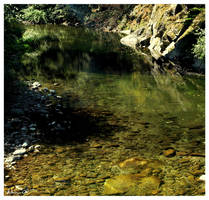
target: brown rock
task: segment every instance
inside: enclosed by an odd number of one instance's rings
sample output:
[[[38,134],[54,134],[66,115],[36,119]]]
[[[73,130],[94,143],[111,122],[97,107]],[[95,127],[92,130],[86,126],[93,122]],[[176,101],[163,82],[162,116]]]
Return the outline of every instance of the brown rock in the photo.
[[[119,162],[119,167],[122,168],[130,167],[141,166],[145,166],[148,162],[149,161],[142,159],[144,158],[134,157],[132,158],[130,158],[120,163]]]
[[[205,188],[201,188],[203,189],[199,189],[198,192],[200,194],[205,194]]]
[[[18,185],[23,185],[25,182],[26,181],[20,180],[19,180],[15,183]]]
[[[86,180],[85,185],[95,184],[96,180]]]
[[[147,177],[141,177],[140,174],[128,174],[124,175],[120,175],[107,180],[106,181],[104,185],[104,195],[114,195],[119,194],[132,195],[136,196],[137,195],[151,195],[153,190],[158,190],[159,186],[160,186],[161,180],[157,177],[153,176]]]
[[[40,196],[40,192],[38,191],[31,190],[33,191],[29,191],[27,194],[26,192],[26,196]]]
[[[104,179],[98,179],[97,178],[96,183],[101,183],[105,181]]]
[[[68,176],[66,177],[53,177],[54,181],[57,182],[67,182],[71,180],[72,176]]]
[[[204,170],[195,170],[191,172],[193,175],[200,175],[204,174]]]
[[[178,191],[177,189],[177,194],[180,195],[184,195],[187,191],[183,189],[179,189]]]
[[[176,151],[173,149],[168,149],[163,151],[163,155],[167,157],[172,157],[176,155]]]
[[[191,176],[187,176],[189,177],[187,178],[189,182],[194,182],[195,180],[194,176],[193,175],[189,175]]]
[[[14,183],[12,182],[8,182],[4,184],[5,187],[9,187],[14,186]]]
[[[154,176],[149,176],[151,177],[146,177],[141,179],[140,181],[141,183],[140,185],[146,186],[144,185],[149,186],[150,189],[154,190],[158,189],[158,188],[160,185],[161,181],[158,177]]]
[[[185,156],[189,155],[189,152],[186,152],[182,151],[180,152],[176,152],[176,155],[179,156]]]
[[[139,179],[138,176],[130,174],[126,175],[122,175],[116,176],[112,178],[105,181],[104,186],[104,195],[108,195],[123,194],[127,192],[130,188],[135,187]]]
[[[152,193],[152,195],[155,195],[159,193],[159,190],[153,190]]]
[[[147,168],[143,170],[142,170],[139,175],[142,177],[145,177],[151,174],[152,170],[151,168]]]
[[[102,148],[102,145],[97,143],[94,143],[89,146],[92,148]]]
[[[190,158],[183,158],[179,160],[179,163],[183,163],[181,164],[185,163],[190,162]]]

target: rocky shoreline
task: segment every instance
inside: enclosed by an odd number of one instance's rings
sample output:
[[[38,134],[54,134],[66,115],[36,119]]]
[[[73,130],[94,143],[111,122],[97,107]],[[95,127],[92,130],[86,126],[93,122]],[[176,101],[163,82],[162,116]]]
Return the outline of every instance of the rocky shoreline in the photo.
[[[98,135],[96,137],[89,137],[85,142],[65,145],[60,141],[60,145],[51,145],[47,148],[45,141],[51,136],[55,143],[61,137],[65,140],[67,136],[66,131],[73,138],[73,129],[74,123],[69,116],[70,114],[64,105],[65,96],[57,96],[59,84],[54,82],[49,89],[42,85],[39,81],[24,81],[25,87],[20,88],[16,97],[16,102],[11,105],[11,111],[6,114],[5,133],[5,195],[25,195],[29,196],[36,195],[52,195],[56,196],[63,195],[130,195],[204,195],[205,191],[204,185],[205,179],[203,144],[195,140],[190,142],[191,148],[183,140],[178,142],[177,135],[166,133],[166,137],[157,133],[158,143],[154,136],[150,137],[147,131],[151,123],[145,122],[141,122],[141,129],[133,129],[131,123],[137,124],[141,121],[132,122],[131,119],[125,123],[129,130],[120,132],[119,129],[107,140],[108,130],[104,130],[106,134],[102,140]],[[200,125],[189,125],[187,128],[197,134],[202,133],[204,128]],[[155,152],[159,156],[155,158],[151,154],[151,147]],[[173,145],[169,145],[169,139],[173,141]],[[109,119],[111,124],[117,121]],[[78,120],[80,124],[84,125],[83,122]],[[88,130],[84,128],[83,134]],[[41,170],[43,166],[45,170]]]
[[[6,168],[10,169],[14,169],[17,160],[27,157],[28,153],[33,152],[39,152],[40,147],[41,136],[47,135],[43,130],[40,123],[43,120],[44,125],[46,129],[51,127],[51,133],[55,132],[58,134],[66,130],[70,130],[71,126],[71,121],[65,121],[61,125],[56,118],[63,115],[61,103],[62,97],[57,95],[55,90],[50,89],[41,87],[41,84],[37,81],[25,81],[24,84],[27,84],[23,87],[19,87],[16,92],[17,96],[16,102],[10,106],[9,110],[10,110],[6,117],[5,121],[4,136],[5,164]],[[58,83],[54,83],[55,88]],[[55,111],[56,113],[58,116],[55,115]]]

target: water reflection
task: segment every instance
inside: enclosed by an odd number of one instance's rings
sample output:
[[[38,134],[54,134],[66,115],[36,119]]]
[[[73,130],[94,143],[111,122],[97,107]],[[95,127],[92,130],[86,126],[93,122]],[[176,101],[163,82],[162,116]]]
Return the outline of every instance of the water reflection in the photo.
[[[130,50],[125,48],[120,45],[118,34],[98,32],[87,29],[85,29],[57,26],[28,26],[24,35],[24,39],[31,42],[31,44],[37,47],[23,57],[23,61],[29,74],[32,72],[35,76],[43,77],[45,80],[60,79],[62,87],[58,89],[61,94],[69,91],[74,94],[79,96],[80,100],[75,106],[85,108],[89,107],[96,108],[108,109],[115,113],[126,115],[133,113],[142,113],[152,115],[152,118],[156,118],[159,114],[168,113],[173,116],[177,116],[181,119],[185,119],[189,120],[196,119],[204,120],[204,82],[203,78],[173,76],[172,74],[162,75],[149,73],[150,66],[143,58],[138,56]]]
[[[25,54],[22,60],[28,70],[27,73],[40,74],[40,71],[50,78],[55,77],[61,77],[69,80],[71,74],[82,70],[83,71],[95,73],[116,73],[129,72],[137,69],[142,72],[148,72],[150,68],[149,64],[145,62],[143,58],[135,55],[133,52],[120,44],[118,34],[98,32],[87,29],[85,29],[57,26],[46,26],[27,26],[23,36],[24,40],[30,43],[34,48],[30,53]]]

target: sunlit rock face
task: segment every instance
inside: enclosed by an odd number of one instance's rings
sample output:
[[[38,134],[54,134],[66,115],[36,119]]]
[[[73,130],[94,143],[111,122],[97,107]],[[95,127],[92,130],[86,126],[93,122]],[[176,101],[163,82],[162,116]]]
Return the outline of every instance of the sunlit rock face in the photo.
[[[192,20],[188,23],[189,18],[190,20],[190,11],[188,5],[172,4],[163,5],[161,4],[157,4],[153,5],[137,5],[133,10],[130,15],[136,19],[126,24],[128,29],[136,30],[129,35],[122,38],[121,43],[136,49],[140,49],[147,46],[153,58],[157,60],[161,57],[167,57],[170,59],[175,59],[182,56],[186,56],[187,50],[192,48],[192,34],[194,40],[194,31],[200,27],[204,28],[205,15],[205,11],[201,10],[197,16]]]

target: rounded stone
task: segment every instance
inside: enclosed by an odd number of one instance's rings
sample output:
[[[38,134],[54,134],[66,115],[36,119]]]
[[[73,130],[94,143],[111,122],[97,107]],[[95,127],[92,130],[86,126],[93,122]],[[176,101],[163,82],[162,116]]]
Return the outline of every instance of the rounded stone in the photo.
[[[22,155],[26,153],[26,149],[22,148],[18,149],[12,153],[14,154],[12,155]]]
[[[163,155],[167,157],[172,157],[176,155],[176,151],[173,149],[168,149],[163,151]]]

